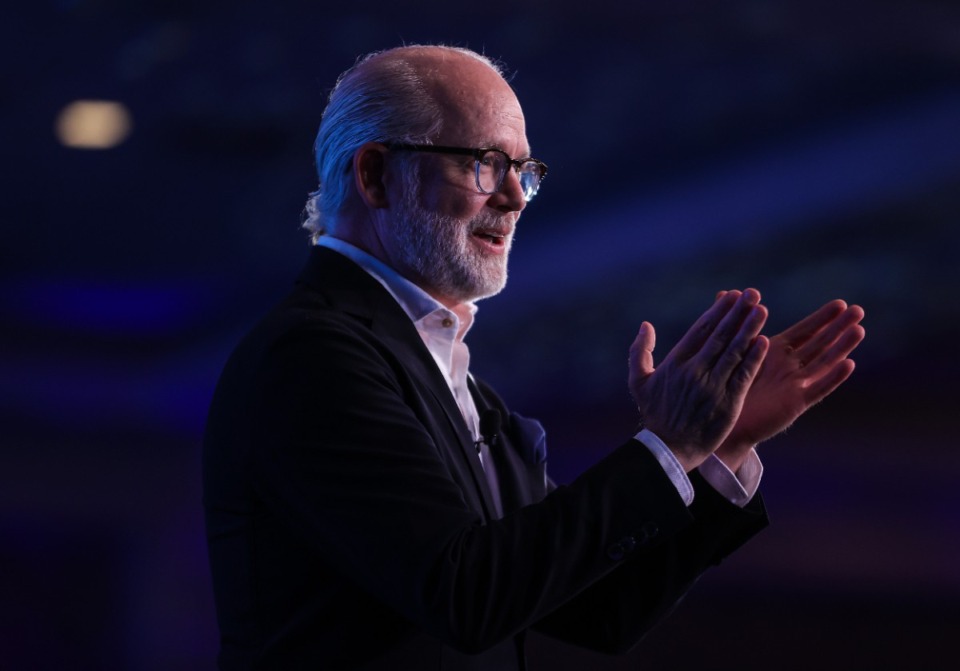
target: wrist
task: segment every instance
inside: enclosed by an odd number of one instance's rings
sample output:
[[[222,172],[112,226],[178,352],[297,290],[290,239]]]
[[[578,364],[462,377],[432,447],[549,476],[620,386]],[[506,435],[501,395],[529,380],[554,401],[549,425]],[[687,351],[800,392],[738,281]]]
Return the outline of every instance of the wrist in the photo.
[[[641,432],[647,431],[657,437],[664,449],[669,451],[685,473],[690,473],[701,465],[708,457],[711,452],[703,449],[702,447],[685,442],[667,432],[661,430],[657,425],[653,426],[643,421],[640,426]]]
[[[731,472],[736,473],[740,468],[754,447],[756,443],[747,440],[728,437],[717,449],[714,454]]]

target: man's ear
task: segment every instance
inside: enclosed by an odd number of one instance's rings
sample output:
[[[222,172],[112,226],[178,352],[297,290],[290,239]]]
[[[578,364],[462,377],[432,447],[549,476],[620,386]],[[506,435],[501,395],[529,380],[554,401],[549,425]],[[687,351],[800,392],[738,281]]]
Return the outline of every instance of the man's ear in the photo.
[[[356,189],[360,197],[369,208],[380,209],[388,207],[388,202],[385,185],[386,155],[388,150],[382,144],[374,142],[367,142],[358,148],[353,155],[353,170]]]

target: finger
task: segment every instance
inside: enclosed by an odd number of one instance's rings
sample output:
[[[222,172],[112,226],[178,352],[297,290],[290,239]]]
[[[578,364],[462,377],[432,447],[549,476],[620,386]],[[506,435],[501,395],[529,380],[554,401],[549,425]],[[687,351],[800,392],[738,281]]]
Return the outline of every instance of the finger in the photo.
[[[808,407],[815,405],[831,393],[850,376],[855,368],[855,362],[851,359],[845,359],[840,362],[825,375],[811,383],[804,391],[804,399]]]
[[[761,314],[753,312],[753,308],[759,303],[760,295],[755,289],[747,289],[739,297],[731,309],[727,312],[702,346],[696,357],[698,364],[708,369],[716,365],[721,357],[726,357],[730,365],[725,367],[724,372],[727,375],[740,360],[752,341],[760,331],[745,333],[743,329],[747,321],[752,325]],[[765,308],[761,316],[766,319]],[[747,319],[752,316],[753,320]]]
[[[844,311],[848,307],[844,301],[838,299],[829,302],[808,316],[776,336],[791,347],[795,349],[807,342],[810,338]]]
[[[631,385],[651,375],[655,371],[653,356],[653,352],[656,342],[655,328],[649,322],[643,321],[637,335],[630,348],[628,360],[629,368],[629,381]]]
[[[796,354],[801,363],[809,363],[817,358],[842,336],[854,329],[863,318],[864,314],[862,309],[858,306],[851,306],[842,312],[805,344],[797,349]]]
[[[732,339],[727,347],[720,355],[710,369],[710,376],[724,381],[731,376],[737,368],[742,366],[761,331],[769,313],[764,305],[754,305],[741,324],[739,329]]]
[[[703,313],[684,335],[673,349],[670,355],[684,359],[688,359],[698,353],[703,345],[713,332],[716,327],[736,303],[742,292],[737,291],[729,291],[715,301],[713,305]]]
[[[844,359],[858,346],[865,336],[865,329],[858,323],[849,328],[825,351],[804,366],[804,371],[807,377],[815,378],[821,376],[824,370],[831,368]]]
[[[733,394],[745,394],[755,378],[769,349],[769,339],[765,336],[760,335],[754,339],[745,353],[740,364],[729,377],[727,388]]]

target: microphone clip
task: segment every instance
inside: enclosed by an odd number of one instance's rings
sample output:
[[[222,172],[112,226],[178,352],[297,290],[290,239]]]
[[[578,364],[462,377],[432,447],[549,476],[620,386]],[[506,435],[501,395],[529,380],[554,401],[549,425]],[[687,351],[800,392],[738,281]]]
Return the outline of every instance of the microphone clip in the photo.
[[[495,409],[488,408],[481,413],[479,419],[479,431],[481,435],[481,440],[475,441],[475,446],[479,455],[481,449],[481,445],[485,443],[489,447],[493,447],[497,444],[502,423],[501,413]]]

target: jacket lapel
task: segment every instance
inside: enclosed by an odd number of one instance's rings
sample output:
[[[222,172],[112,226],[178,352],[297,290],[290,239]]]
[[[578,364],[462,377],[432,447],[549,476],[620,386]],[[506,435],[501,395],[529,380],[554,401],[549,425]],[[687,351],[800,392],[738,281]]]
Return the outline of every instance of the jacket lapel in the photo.
[[[447,458],[459,463],[461,470],[465,468],[482,504],[482,514],[487,521],[496,518],[494,503],[470,432],[448,385],[409,317],[384,287],[355,263],[337,252],[323,247],[314,247],[299,282],[326,295],[331,307],[352,315],[368,323],[371,330],[395,355],[409,375],[429,391],[439,411],[431,417],[436,424],[444,422],[449,431],[442,431],[438,425],[427,426],[439,449],[445,452]],[[456,445],[442,437],[451,433],[456,436]]]

